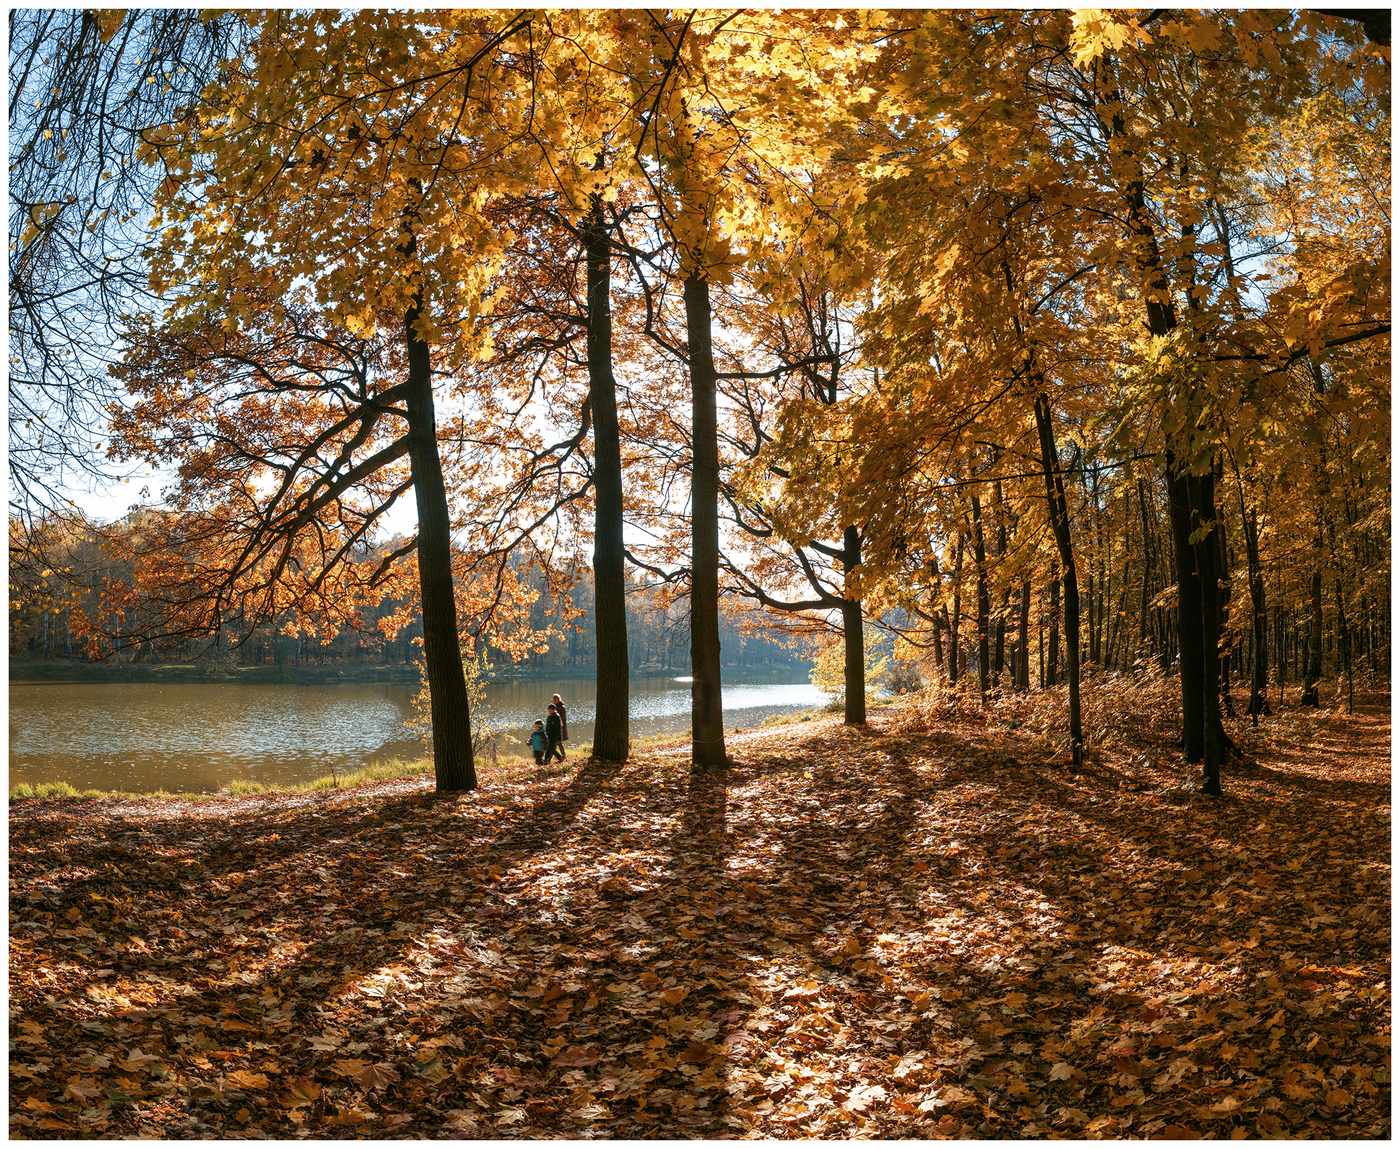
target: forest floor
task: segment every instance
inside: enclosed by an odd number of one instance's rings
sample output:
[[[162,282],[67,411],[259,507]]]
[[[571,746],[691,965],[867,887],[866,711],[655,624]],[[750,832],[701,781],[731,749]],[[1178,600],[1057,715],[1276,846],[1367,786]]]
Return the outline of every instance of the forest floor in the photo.
[[[1359,693],[1354,716],[1341,704],[1230,727],[1244,753],[1217,801],[1194,794],[1172,747],[1169,691],[1090,685],[1088,722],[1095,748],[1077,773],[1053,734],[1060,710],[1052,695],[1002,702],[986,714],[921,701],[874,713],[865,729],[826,719],[734,736],[726,778],[692,778],[686,747],[647,751],[623,766],[588,761],[557,777],[527,770],[487,777],[478,792],[437,800],[423,777],[340,792],[145,803],[128,798],[23,801],[10,804],[11,1135],[24,1138],[158,1138],[1385,1137],[1390,1136],[1390,696]]]

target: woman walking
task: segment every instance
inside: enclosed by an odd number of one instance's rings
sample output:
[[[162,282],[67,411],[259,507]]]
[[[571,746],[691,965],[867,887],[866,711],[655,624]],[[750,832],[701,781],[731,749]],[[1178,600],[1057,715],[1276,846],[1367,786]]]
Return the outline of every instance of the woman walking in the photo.
[[[565,756],[561,747],[562,735],[562,721],[555,706],[551,704],[548,708],[545,724],[545,731],[547,739],[547,747],[545,755],[545,763],[552,761],[557,753],[558,760],[564,760]]]

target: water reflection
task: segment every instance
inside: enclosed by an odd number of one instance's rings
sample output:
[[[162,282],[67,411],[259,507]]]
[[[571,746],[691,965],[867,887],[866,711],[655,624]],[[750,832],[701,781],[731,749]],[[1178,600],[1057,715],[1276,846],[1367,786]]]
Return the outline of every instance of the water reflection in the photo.
[[[10,683],[9,704],[9,785],[63,780],[80,789],[208,791],[241,779],[274,786],[310,780],[338,769],[352,771],[379,759],[421,757],[423,750],[404,730],[415,688],[396,684],[91,683]],[[535,718],[543,718],[552,693],[559,692],[568,706],[571,746],[592,740],[595,698],[593,681],[496,681],[488,685],[483,717],[507,738],[523,742]],[[807,682],[780,684],[725,684],[725,728],[759,725],[764,718],[818,704],[823,696]],[[688,679],[633,679],[631,713],[634,737],[689,729],[690,706]]]

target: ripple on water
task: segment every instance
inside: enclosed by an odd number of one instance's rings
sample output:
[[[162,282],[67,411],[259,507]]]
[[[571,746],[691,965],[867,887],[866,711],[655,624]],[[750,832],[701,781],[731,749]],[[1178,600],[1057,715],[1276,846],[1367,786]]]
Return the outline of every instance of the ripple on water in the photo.
[[[9,761],[11,785],[65,780],[79,789],[200,791],[217,789],[238,778],[275,786],[312,780],[336,769],[353,771],[380,759],[422,757],[423,749],[404,729],[416,688],[399,684],[89,683],[11,683],[9,695]],[[594,683],[563,680],[489,683],[483,716],[496,730],[523,743],[535,718],[543,718],[551,695],[557,691],[567,702],[572,745],[591,740],[594,714]],[[632,681],[631,727],[636,737],[687,729],[690,720],[690,682],[673,678],[646,678]],[[725,685],[725,723],[728,728],[757,725],[769,716],[815,705],[823,698],[809,683]]]

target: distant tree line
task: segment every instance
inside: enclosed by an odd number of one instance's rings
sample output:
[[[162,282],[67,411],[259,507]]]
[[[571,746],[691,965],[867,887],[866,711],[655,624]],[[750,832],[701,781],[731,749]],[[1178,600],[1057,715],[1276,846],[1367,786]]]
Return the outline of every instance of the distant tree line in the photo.
[[[538,633],[554,630],[558,635],[545,650],[532,652],[522,663],[537,671],[593,667],[598,655],[593,573],[582,565],[571,572],[577,577],[567,592],[552,592],[543,575],[535,571],[534,584],[540,593],[530,609],[529,626]],[[626,611],[629,668],[644,673],[684,673],[690,670],[690,633],[686,599],[676,597],[673,587],[651,585],[644,578],[627,580]],[[808,664],[807,643],[784,633],[778,626],[720,616],[721,666],[733,668],[802,670]],[[488,647],[491,660],[498,668],[506,660],[503,652]]]
[[[136,536],[153,528],[154,513],[140,510],[100,530],[79,515],[10,522],[11,533],[23,543],[13,551],[10,571],[9,654],[13,659],[119,663],[187,663],[215,657],[236,666],[409,664],[421,660],[422,621],[411,579],[345,613],[307,611],[304,603],[275,612],[249,626],[230,616],[226,634],[240,636],[237,645],[158,632],[162,603],[154,602],[128,549],[110,546],[113,535]],[[576,564],[553,582],[538,568],[523,562],[512,564],[526,597],[537,596],[503,635],[478,626],[489,661],[500,670],[515,663],[539,671],[592,667],[597,656],[594,580],[586,564]],[[631,669],[681,674],[689,669],[689,634],[685,600],[668,588],[629,579],[626,603]],[[721,619],[722,664],[728,667],[797,669],[805,665],[805,645],[775,630]],[[356,564],[371,569],[403,544],[398,537],[364,548]]]

